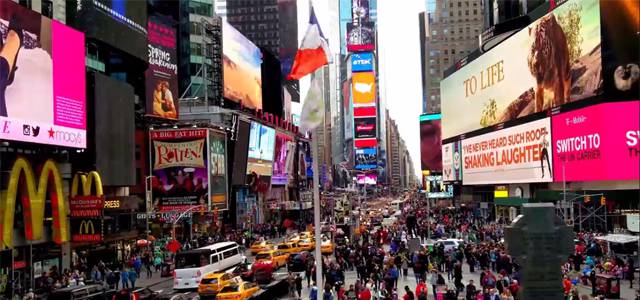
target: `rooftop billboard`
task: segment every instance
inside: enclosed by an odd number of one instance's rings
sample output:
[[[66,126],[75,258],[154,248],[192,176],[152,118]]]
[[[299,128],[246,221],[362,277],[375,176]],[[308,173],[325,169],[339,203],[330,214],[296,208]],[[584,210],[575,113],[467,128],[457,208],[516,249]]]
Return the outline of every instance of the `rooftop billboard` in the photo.
[[[245,37],[236,29],[227,22],[223,22],[223,62],[224,98],[239,103],[248,108],[262,109],[262,82],[261,73],[262,55],[260,49],[253,44],[250,40]]]

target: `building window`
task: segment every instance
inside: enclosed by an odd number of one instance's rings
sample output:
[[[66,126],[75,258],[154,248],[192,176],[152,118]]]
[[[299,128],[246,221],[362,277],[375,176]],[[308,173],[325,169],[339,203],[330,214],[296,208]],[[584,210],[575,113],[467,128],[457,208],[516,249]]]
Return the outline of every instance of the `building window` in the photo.
[[[451,49],[451,54],[455,54],[456,53],[455,49]]]
[[[190,47],[191,55],[203,56],[202,55],[203,51],[202,50],[202,45],[199,43],[190,43]]]
[[[212,16],[212,12],[213,8],[212,4],[207,4],[193,1],[189,1],[189,12],[193,14],[196,14],[206,16]]]
[[[49,18],[53,18],[53,2],[50,0],[43,0],[41,6],[41,11],[42,15],[46,16]]]
[[[453,8],[454,5],[453,2],[450,2],[449,5],[450,8]]]
[[[436,36],[437,34],[437,30],[433,30],[432,33],[433,36]]]
[[[459,4],[456,6],[461,7],[462,7],[462,2],[458,2],[457,4]]]
[[[462,11],[460,11],[462,10],[458,11],[458,16],[462,16]]]
[[[469,10],[465,10],[465,15],[468,16],[469,16]]]
[[[473,15],[477,15],[477,9],[473,9]]]
[[[445,49],[444,52],[445,55],[448,55],[448,49]]]
[[[195,35],[202,35],[202,28],[198,23],[194,22],[190,22],[190,34]]]

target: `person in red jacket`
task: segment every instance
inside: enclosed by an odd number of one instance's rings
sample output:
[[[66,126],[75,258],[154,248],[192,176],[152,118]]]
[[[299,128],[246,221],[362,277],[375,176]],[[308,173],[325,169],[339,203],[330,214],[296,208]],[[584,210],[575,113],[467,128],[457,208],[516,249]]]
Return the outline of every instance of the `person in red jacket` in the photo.
[[[371,293],[368,287],[367,286],[363,286],[360,291],[358,295],[358,299],[361,300],[371,300]]]
[[[567,276],[564,276],[563,283],[564,295],[567,296],[570,294],[572,286],[572,284],[571,282]]]
[[[419,297],[423,292],[426,296],[427,294],[427,287],[425,283],[421,278],[419,281],[419,282],[416,287],[416,294],[415,292],[416,297]]]

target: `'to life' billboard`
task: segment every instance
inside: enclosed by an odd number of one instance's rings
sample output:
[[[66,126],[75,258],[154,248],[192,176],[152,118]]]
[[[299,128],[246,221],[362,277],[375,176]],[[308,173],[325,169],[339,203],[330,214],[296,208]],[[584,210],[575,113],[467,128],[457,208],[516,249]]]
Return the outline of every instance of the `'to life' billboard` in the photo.
[[[621,180],[640,180],[640,101],[631,101],[629,102],[607,103],[592,106],[552,116],[554,153],[554,181],[563,182],[563,164],[565,181]]]
[[[489,51],[461,68],[441,82],[442,106],[443,138],[448,138],[515,119],[567,103],[581,100],[600,93],[602,84],[600,0],[569,0]]]
[[[551,147],[551,133],[550,117],[463,140],[462,145],[463,169],[463,185],[478,184],[522,183],[539,182],[551,182],[553,169]]]
[[[176,35],[176,31],[171,24],[171,19],[167,19],[157,16],[150,16],[148,23],[149,41],[148,45],[149,65],[145,75],[146,79],[146,108],[147,114],[156,117],[170,119],[178,119],[178,82],[177,63],[176,46],[177,42]]]
[[[2,69],[0,104],[0,139],[82,148],[86,148],[86,89],[85,66],[85,38],[83,33],[72,29],[57,21],[49,19],[12,1],[0,1],[0,21],[3,25],[2,33],[3,55],[2,59],[5,63]],[[8,61],[5,57],[15,58],[15,61]]]

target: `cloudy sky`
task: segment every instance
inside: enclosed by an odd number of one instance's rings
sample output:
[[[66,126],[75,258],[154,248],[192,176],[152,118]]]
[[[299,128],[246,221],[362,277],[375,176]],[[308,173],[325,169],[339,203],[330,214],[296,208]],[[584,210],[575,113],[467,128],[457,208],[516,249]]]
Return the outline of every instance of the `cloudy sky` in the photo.
[[[419,32],[418,13],[425,11],[425,0],[403,0],[402,5],[398,5],[398,1],[388,0],[378,0],[378,50],[380,69],[380,94],[389,110],[390,117],[397,122],[399,131],[406,144],[412,158],[416,174],[420,174],[420,162],[419,119],[422,109],[422,95]]]

